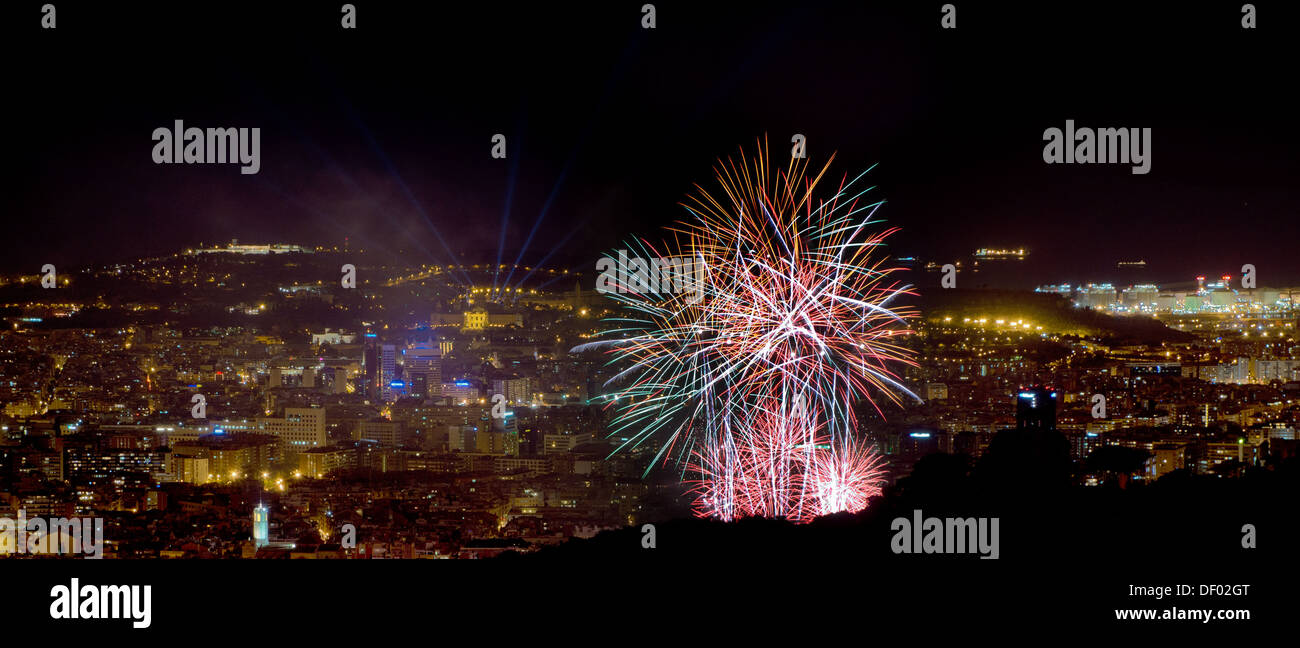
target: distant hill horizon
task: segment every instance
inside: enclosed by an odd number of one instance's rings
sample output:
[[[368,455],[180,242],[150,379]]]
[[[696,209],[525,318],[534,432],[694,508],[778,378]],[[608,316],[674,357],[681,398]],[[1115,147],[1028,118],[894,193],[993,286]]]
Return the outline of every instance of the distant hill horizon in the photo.
[[[1077,307],[1062,295],[1021,291],[993,290],[929,290],[915,302],[925,319],[951,317],[960,322],[961,318],[994,317],[1023,318],[1053,333],[1108,338],[1118,343],[1140,343],[1183,342],[1195,339],[1195,335],[1170,328],[1155,318],[1143,316],[1116,316],[1090,309]]]

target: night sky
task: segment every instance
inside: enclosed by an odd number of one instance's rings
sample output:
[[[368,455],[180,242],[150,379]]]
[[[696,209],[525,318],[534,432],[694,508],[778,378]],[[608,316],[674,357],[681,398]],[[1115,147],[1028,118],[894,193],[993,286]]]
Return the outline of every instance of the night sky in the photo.
[[[4,175],[7,247],[0,269],[36,273],[44,262],[72,268],[228,241],[363,245],[431,263],[495,260],[505,216],[504,260],[591,269],[596,258],[634,234],[658,238],[658,228],[687,215],[678,203],[697,181],[708,186],[715,160],[768,134],[773,157],[787,156],[792,133],[805,133],[814,165],[836,150],[836,176],[879,164],[868,176],[887,203],[879,215],[902,228],[894,252],[945,261],[981,246],[1025,246],[1051,264],[1041,281],[1102,279],[1117,260],[1145,259],[1164,281],[1238,272],[1243,262],[1257,265],[1261,286],[1300,281],[1300,154],[1296,119],[1297,15],[1286,3],[1259,3],[1259,29],[1240,29],[1240,1],[1151,11],[1121,4],[1071,3],[1052,8],[991,8],[987,2],[958,2],[958,29],[940,30],[940,3],[657,3],[657,30],[640,29],[640,2],[479,4],[467,9],[360,1],[356,31],[339,29],[339,2],[260,9],[254,4],[58,3],[58,29],[39,29],[39,1],[5,8],[8,171]],[[154,165],[150,132],[177,119],[198,127],[261,127],[262,170],[242,176],[235,165]],[[1068,120],[1090,127],[1151,127],[1153,144],[1151,173],[1132,175],[1128,165],[1045,165],[1042,131]],[[509,158],[491,159],[491,135],[508,136]]]

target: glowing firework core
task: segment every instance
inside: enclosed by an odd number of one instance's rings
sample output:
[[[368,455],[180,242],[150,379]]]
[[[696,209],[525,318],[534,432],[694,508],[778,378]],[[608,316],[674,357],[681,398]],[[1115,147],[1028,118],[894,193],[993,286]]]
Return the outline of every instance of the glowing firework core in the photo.
[[[671,250],[659,251],[641,240],[643,256],[691,257],[703,263],[704,298],[692,301],[623,287],[611,295],[634,312],[606,335],[617,337],[577,348],[605,347],[629,367],[608,383],[616,388],[604,397],[618,410],[614,431],[626,435],[634,446],[654,437],[662,442],[661,459],[673,453],[691,477],[697,514],[730,520],[746,516],[782,517],[798,521],[840,511],[860,512],[880,492],[884,473],[879,455],[857,435],[856,402],[876,404],[879,394],[898,404],[902,394],[920,400],[900,383],[890,366],[914,364],[911,352],[893,339],[912,333],[907,323],[915,312],[890,306],[897,297],[914,293],[891,277],[901,269],[884,266],[884,257],[872,255],[896,229],[868,232],[879,203],[861,200],[870,189],[857,190],[845,176],[830,199],[813,198],[831,163],[810,179],[805,173],[807,161],[793,158],[785,171],[772,173],[764,150],[752,160],[726,161],[717,168],[718,197],[701,188],[683,204],[694,218],[668,229],[675,236]]]

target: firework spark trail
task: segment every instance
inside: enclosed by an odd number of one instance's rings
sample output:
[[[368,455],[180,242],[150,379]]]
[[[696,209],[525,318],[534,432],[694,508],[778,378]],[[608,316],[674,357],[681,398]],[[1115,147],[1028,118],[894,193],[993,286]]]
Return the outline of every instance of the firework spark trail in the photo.
[[[672,455],[690,476],[698,514],[729,520],[747,516],[783,517],[801,522],[831,512],[860,510],[879,493],[883,474],[880,455],[858,438],[854,403],[865,402],[880,412],[879,397],[899,405],[904,397],[920,399],[903,385],[891,366],[915,364],[910,351],[894,339],[912,333],[907,324],[916,312],[892,306],[898,297],[915,293],[892,278],[899,269],[872,255],[897,228],[868,233],[881,202],[862,204],[869,189],[853,189],[862,176],[843,178],[831,199],[813,197],[831,162],[809,179],[805,160],[793,159],[785,171],[772,172],[764,147],[756,157],[722,161],[716,169],[720,198],[699,186],[683,205],[693,217],[668,229],[675,239],[662,249],[702,263],[702,274],[695,277],[703,299],[691,300],[678,293],[649,291],[640,277],[608,294],[631,312],[600,340],[574,350],[600,349],[625,368],[606,384],[610,391],[603,398],[616,414],[613,433],[628,436],[620,450],[656,439],[662,444],[655,465]],[[658,252],[648,241],[636,241],[640,252]]]
[[[809,485],[818,506],[818,514],[845,512],[855,513],[866,508],[869,499],[881,495],[885,472],[882,459],[873,448],[848,438],[832,445],[831,449],[821,450],[814,454],[809,469]]]

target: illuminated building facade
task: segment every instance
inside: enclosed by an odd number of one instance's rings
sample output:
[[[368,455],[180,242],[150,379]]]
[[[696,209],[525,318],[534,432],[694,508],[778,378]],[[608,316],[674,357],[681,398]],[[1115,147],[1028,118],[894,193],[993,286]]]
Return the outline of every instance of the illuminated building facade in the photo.
[[[266,546],[269,542],[269,509],[263,504],[259,503],[259,505],[253,509],[252,519],[253,523],[253,540],[256,547],[260,548]]]
[[[1055,390],[1039,386],[1022,389],[1018,392],[1016,402],[1016,419],[1017,429],[1031,429],[1054,430],[1056,425],[1057,394]]]

